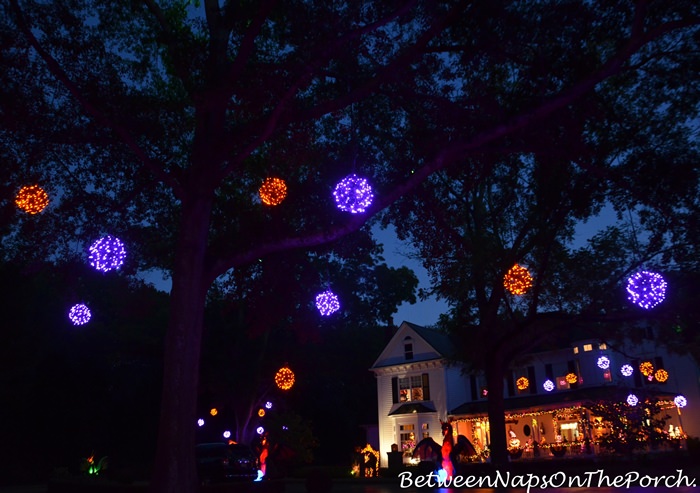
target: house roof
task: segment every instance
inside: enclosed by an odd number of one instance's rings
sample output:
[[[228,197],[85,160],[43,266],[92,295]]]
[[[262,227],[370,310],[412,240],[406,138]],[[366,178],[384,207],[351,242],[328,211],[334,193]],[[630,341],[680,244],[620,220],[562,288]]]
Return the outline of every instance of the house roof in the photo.
[[[418,402],[411,403],[407,403],[403,404],[393,411],[388,414],[389,416],[396,415],[404,414],[421,413],[425,413],[436,412],[436,409],[430,404]]]
[[[508,398],[504,399],[505,410],[510,411],[522,409],[553,408],[590,403],[602,400],[624,401],[630,392],[635,392],[638,396],[647,395],[659,398],[673,398],[676,394],[657,390],[649,391],[642,389],[631,389],[626,387],[608,386],[599,386],[542,394]],[[479,415],[487,413],[487,400],[475,402],[468,402],[461,405],[449,412],[450,415]]]
[[[400,364],[415,363],[423,361],[444,359],[453,354],[455,345],[451,342],[450,337],[446,334],[411,323],[404,321],[387,344],[370,369],[375,369],[393,366]],[[403,339],[407,336],[414,336],[424,340],[423,349],[420,354],[416,354],[414,359],[410,361],[405,361],[403,353]],[[426,351],[426,345],[430,348]]]

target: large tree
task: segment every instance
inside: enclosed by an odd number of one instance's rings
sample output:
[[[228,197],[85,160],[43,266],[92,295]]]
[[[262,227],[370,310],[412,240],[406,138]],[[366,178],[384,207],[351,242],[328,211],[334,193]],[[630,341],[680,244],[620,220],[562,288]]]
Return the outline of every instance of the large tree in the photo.
[[[413,195],[402,198],[383,219],[397,225],[398,236],[411,241],[432,279],[432,294],[448,301],[450,309],[439,324],[461,341],[458,356],[474,369],[485,372],[489,391],[488,408],[493,462],[507,462],[503,396],[506,371],[521,356],[544,346],[568,343],[571,336],[587,329],[589,337],[634,337],[635,333],[618,333],[643,317],[662,321],[665,342],[673,342],[668,329],[674,326],[685,344],[697,337],[697,325],[682,315],[694,304],[679,288],[687,284],[688,273],[699,271],[697,220],[700,209],[699,140],[697,122],[700,101],[697,50],[698,34],[696,27],[647,46],[613,76],[570,105],[555,112],[537,126],[511,133],[495,145],[477,149],[464,156],[463,165],[435,173]],[[518,109],[532,104],[531,85],[545,92],[550,85],[570,87],[579,70],[587,73],[606,47],[574,42],[590,29],[608,29],[626,13],[617,9],[591,17],[588,24],[558,23],[583,7],[566,3],[539,9],[523,6],[522,16],[535,15],[542,23],[533,37],[547,39],[556,34],[570,38],[567,47],[540,43],[523,52],[518,45],[524,42],[514,33],[494,31],[492,56],[508,57],[510,71],[486,87],[480,105],[492,98],[493,107]],[[623,285],[628,275],[643,268],[665,272],[674,301],[654,311],[652,316],[625,303]],[[527,294],[512,295],[504,286],[504,275],[517,263],[527,266],[535,281]],[[586,244],[576,234],[582,223],[601,220],[607,225]],[[556,50],[555,64],[541,65]],[[434,114],[434,124],[444,121],[444,114]],[[643,5],[650,10],[661,5],[651,2]],[[489,68],[482,71],[484,77],[494,72]]]
[[[10,258],[79,256],[75,245],[107,232],[121,236],[133,250],[129,271],[164,268],[172,278],[170,322],[166,337],[161,422],[152,488],[158,492],[196,490],[192,449],[204,307],[210,285],[276,253],[327,245],[360,228],[369,217],[410,192],[436,172],[451,167],[472,172],[474,184],[493,173],[493,165],[478,167],[467,157],[522,152],[528,136],[580,133],[579,113],[593,93],[607,90],[609,77],[639,66],[688,37],[698,22],[697,6],[692,1],[520,2],[419,1],[311,2],[134,1],[127,3],[67,0],[56,2],[10,0],[2,5],[2,85],[11,96],[2,107],[2,159],[9,164],[3,187],[10,197],[20,181],[40,180],[54,196],[54,206],[39,217],[17,219],[14,226],[3,231],[3,254]],[[372,177],[377,190],[374,202],[365,215],[346,215],[335,210],[330,192],[336,181],[352,171]],[[263,177],[279,174],[291,187],[284,205],[269,210],[253,199]],[[514,158],[509,161],[514,175],[526,164]]]

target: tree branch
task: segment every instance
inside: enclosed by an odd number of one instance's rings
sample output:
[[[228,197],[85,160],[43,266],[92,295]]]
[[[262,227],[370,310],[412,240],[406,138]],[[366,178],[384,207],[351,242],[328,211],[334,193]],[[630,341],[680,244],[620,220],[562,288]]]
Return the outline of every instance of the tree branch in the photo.
[[[17,0],[10,0],[12,9],[15,13],[18,26],[32,47],[46,64],[49,71],[69,92],[78,102],[88,115],[92,117],[97,123],[113,131],[122,141],[153,174],[159,180],[171,188],[177,197],[183,192],[180,185],[175,178],[168,173],[162,166],[152,160],[126,128],[109,118],[81,92],[80,88],[73,82],[54,57],[44,49],[27,24]]]

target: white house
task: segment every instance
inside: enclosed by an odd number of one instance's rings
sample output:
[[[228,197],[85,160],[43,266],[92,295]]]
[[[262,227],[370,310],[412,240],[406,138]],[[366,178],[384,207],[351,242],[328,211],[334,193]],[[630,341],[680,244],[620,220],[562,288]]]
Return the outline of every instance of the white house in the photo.
[[[525,456],[539,453],[538,447],[563,442],[571,453],[579,453],[581,447],[573,446],[588,438],[597,452],[597,444],[609,431],[608,424],[594,414],[595,403],[604,402],[632,403],[653,397],[671,418],[667,423],[669,436],[685,435],[700,437],[700,413],[689,411],[700,406],[700,368],[691,356],[671,353],[650,340],[640,344],[627,343],[613,348],[598,340],[578,341],[569,347],[529,355],[521,359],[524,363],[509,370],[504,391],[507,430],[514,443],[524,445]],[[489,427],[486,409],[488,393],[483,375],[463,372],[460,365],[448,363],[454,346],[445,334],[404,321],[370,369],[377,377],[379,445],[381,466],[386,467],[388,454],[395,443],[408,461],[413,446],[428,435],[441,444],[440,420],[452,420],[455,433],[464,435],[480,450],[489,445]],[[673,399],[682,395],[688,407],[679,407]]]

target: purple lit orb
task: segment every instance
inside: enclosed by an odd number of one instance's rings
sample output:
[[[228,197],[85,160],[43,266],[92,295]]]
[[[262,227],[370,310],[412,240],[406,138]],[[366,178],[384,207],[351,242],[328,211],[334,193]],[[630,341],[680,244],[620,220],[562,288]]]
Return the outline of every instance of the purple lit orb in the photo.
[[[650,309],[662,302],[665,298],[667,284],[663,277],[657,273],[646,271],[642,271],[636,273],[629,277],[626,289],[628,293],[628,300],[633,303],[644,309]]]
[[[633,407],[637,405],[639,401],[638,397],[637,396],[633,394],[629,394],[626,400],[627,404]]]
[[[338,208],[343,211],[355,214],[364,212],[371,204],[374,197],[371,186],[367,180],[354,174],[351,174],[342,179],[336,186],[333,194]]]
[[[675,404],[678,408],[682,408],[686,406],[687,404],[687,400],[683,395],[679,395],[674,398],[674,402]]]
[[[86,305],[82,304],[76,304],[70,308],[68,316],[72,323],[77,326],[87,324],[91,317],[91,313],[89,309]]]
[[[205,423],[204,419],[200,418],[201,419],[198,419],[197,423],[199,427],[202,427]]]
[[[632,375],[634,371],[634,369],[631,365],[627,364],[624,364],[620,369],[621,374],[626,377],[628,377]]]
[[[597,362],[597,366],[602,369],[608,369],[610,366],[610,362],[609,358],[605,356],[602,356],[598,358]]]
[[[265,408],[267,409],[271,409],[273,405],[272,402],[268,401],[265,404]]]
[[[264,432],[265,431],[263,427],[261,426],[256,429],[257,434],[262,435]]]
[[[92,244],[89,249],[90,254],[89,259],[91,266],[100,271],[107,272],[114,269],[118,269],[124,262],[126,255],[126,251],[123,243],[117,238],[108,235],[99,239]]]
[[[545,391],[550,392],[554,389],[555,385],[552,381],[548,379],[543,383],[543,387]]]
[[[332,291],[328,290],[317,295],[315,300],[316,306],[320,313],[324,316],[328,316],[337,311],[340,307],[339,298]]]
[[[223,437],[227,439],[230,438],[231,434],[232,433],[228,430],[227,430],[223,432]]]

